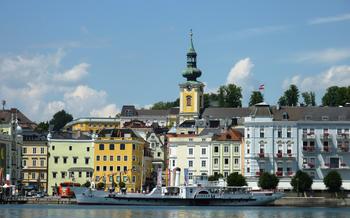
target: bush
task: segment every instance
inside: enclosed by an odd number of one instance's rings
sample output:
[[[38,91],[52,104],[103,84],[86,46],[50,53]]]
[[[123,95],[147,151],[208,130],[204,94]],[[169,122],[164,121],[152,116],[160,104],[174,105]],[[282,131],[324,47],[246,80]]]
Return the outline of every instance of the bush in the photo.
[[[121,181],[120,183],[119,181],[119,188],[125,188],[126,184],[125,183]]]
[[[96,189],[101,190],[105,188],[105,183],[101,182],[96,185]]]
[[[340,189],[342,185],[342,179],[339,173],[338,172],[333,170],[334,171],[330,171],[324,178],[323,181],[325,185],[331,193],[332,192],[336,192],[340,191]]]
[[[231,173],[227,178],[227,185],[230,186],[246,186],[247,184],[245,177],[240,174],[239,175],[236,171],[235,173]]]
[[[300,170],[296,172],[295,177],[294,175],[291,181],[291,185],[293,188],[293,190],[299,193],[300,192],[304,192],[310,190],[313,183],[313,179],[306,173]]]
[[[221,174],[216,174],[212,175],[208,177],[208,181],[217,181],[220,179],[218,178],[223,178],[223,175]]]
[[[279,179],[274,174],[270,174],[270,173],[265,172],[259,177],[258,186],[261,187],[263,189],[276,189],[277,185],[278,187]]]
[[[91,185],[90,181],[85,181],[87,182],[82,185],[83,186],[89,188]]]

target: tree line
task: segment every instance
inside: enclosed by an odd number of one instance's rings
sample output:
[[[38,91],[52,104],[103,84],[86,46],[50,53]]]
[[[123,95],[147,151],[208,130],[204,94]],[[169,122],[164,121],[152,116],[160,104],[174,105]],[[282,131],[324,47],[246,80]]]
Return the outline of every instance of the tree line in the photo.
[[[242,107],[242,88],[233,84],[227,84],[219,87],[216,92],[212,93],[204,93],[204,108],[211,107]],[[281,106],[316,106],[316,97],[315,92],[309,91],[304,92],[300,92],[297,86],[292,83],[288,88],[278,100],[277,104]],[[350,86],[346,87],[331,86],[327,88],[326,92],[322,98],[322,106],[344,106],[348,103],[350,103]],[[154,104],[151,108],[156,110],[163,109],[167,109],[179,106],[179,98],[172,102],[165,102],[161,101]],[[252,91],[250,96],[248,105],[251,106],[264,101],[264,95],[259,91]]]

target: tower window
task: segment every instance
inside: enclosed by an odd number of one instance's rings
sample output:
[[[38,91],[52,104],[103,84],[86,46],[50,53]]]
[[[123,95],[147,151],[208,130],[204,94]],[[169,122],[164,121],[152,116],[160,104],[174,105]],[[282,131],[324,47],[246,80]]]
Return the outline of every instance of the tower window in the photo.
[[[191,96],[187,96],[186,99],[186,106],[191,106],[192,104],[192,97]]]

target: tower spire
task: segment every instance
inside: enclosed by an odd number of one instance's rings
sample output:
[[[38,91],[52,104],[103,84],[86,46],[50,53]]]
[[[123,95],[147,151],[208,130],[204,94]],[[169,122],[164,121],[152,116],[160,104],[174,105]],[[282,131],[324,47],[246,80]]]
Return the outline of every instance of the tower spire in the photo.
[[[189,81],[196,81],[197,77],[200,77],[201,75],[201,71],[197,68],[197,64],[196,60],[197,54],[194,48],[193,43],[193,33],[191,28],[190,31],[190,47],[187,53],[187,67],[183,72],[183,77],[184,77]]]

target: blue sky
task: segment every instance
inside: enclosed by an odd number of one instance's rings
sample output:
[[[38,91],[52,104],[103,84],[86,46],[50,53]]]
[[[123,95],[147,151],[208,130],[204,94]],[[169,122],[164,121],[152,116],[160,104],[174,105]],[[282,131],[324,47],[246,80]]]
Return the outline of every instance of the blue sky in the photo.
[[[157,101],[172,101],[178,97],[178,84],[185,80],[180,73],[186,66],[186,54],[189,44],[189,30],[193,28],[195,48],[198,54],[198,66],[202,71],[201,81],[205,82],[208,92],[215,91],[220,85],[233,82],[241,86],[244,91],[244,105],[249,101],[249,93],[261,84],[265,84],[265,98],[268,103],[275,104],[287,86],[292,83],[297,84],[301,91],[315,91],[319,103],[326,88],[331,85],[350,85],[350,1],[183,1],[0,1],[0,99],[7,99],[7,107],[17,107],[35,121],[48,120],[58,109],[65,109],[76,117],[81,116],[103,116],[116,113],[125,104],[134,104],[140,107],[146,107]]]

